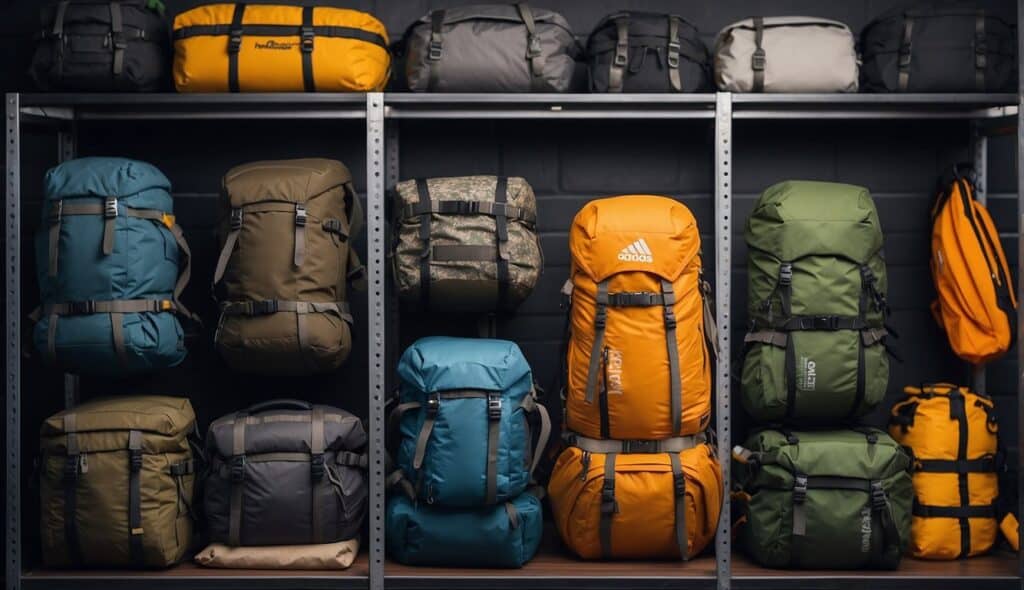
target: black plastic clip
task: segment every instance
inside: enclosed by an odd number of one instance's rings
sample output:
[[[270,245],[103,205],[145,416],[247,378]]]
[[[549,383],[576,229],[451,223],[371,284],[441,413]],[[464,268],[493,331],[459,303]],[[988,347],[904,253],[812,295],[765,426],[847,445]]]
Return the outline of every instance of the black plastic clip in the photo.
[[[682,473],[675,473],[673,482],[674,486],[674,492],[677,497],[681,497],[685,496],[685,475]]]
[[[63,472],[64,481],[77,481],[82,472],[81,467],[81,455],[76,454],[66,456]]]
[[[230,230],[237,231],[241,229],[243,221],[243,210],[239,208],[235,209],[232,209],[230,215]]]
[[[236,483],[244,481],[246,468],[246,459],[245,455],[238,455],[231,458],[230,466],[230,477],[231,481]]]
[[[324,455],[322,454],[316,454],[311,457],[311,476],[314,482],[322,480],[325,475],[326,471]]]
[[[243,31],[239,28],[229,30],[229,35],[228,54],[235,54],[239,53],[241,47]]]
[[[301,30],[301,51],[304,53],[312,53],[314,49],[314,40],[315,36],[313,28],[310,26],[304,26]]]
[[[806,501],[808,488],[808,479],[806,475],[796,475],[794,479],[793,494],[793,504],[802,504]]]
[[[649,454],[658,452],[658,441],[654,440],[624,440],[622,447],[624,453],[644,453]]]
[[[487,409],[488,419],[491,421],[501,420],[503,403],[499,393],[489,393],[487,397]]]
[[[888,506],[888,502],[887,495],[882,485],[882,481],[871,481],[870,484],[871,505],[873,510],[878,511],[885,510]]]
[[[602,487],[600,512],[603,514],[615,514],[619,512],[619,508],[615,496],[614,481],[612,480],[605,479]]]
[[[792,284],[793,274],[792,264],[788,263],[783,263],[785,264],[780,265],[779,272],[779,284],[787,286]]]

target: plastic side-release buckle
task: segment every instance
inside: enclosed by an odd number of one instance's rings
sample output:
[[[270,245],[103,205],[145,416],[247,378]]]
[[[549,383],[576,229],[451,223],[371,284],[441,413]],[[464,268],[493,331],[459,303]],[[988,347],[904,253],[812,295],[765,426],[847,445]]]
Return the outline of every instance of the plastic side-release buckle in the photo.
[[[674,492],[677,497],[681,497],[685,496],[685,492],[686,488],[685,483],[685,475],[682,473],[675,473],[674,476]]]
[[[63,200],[59,200],[54,202],[51,206],[49,210],[48,217],[49,222],[54,225],[60,223],[62,219],[63,204]]]
[[[794,479],[793,496],[793,502],[796,504],[801,504],[806,501],[808,486],[808,479],[806,475],[796,475]]]
[[[645,453],[649,454],[658,452],[658,441],[654,440],[624,440],[623,445],[623,453]]]
[[[672,68],[677,68],[679,64],[681,45],[678,41],[672,41],[668,43],[667,64]]]
[[[536,35],[530,35],[528,38],[526,58],[532,58],[539,57],[542,53],[542,46],[540,38]]]
[[[239,455],[231,458],[230,467],[230,478],[232,482],[241,482],[245,480],[246,458],[244,455]]]
[[[616,52],[614,58],[614,65],[618,67],[625,67],[628,62],[628,44],[619,42],[616,47]]]
[[[436,33],[431,35],[431,39],[428,45],[428,59],[431,61],[437,61],[441,60],[443,53],[442,51],[443,47],[440,35]]]
[[[603,514],[615,514],[619,512],[619,508],[615,497],[614,482],[606,479],[604,482],[602,487],[600,512]]]
[[[95,302],[90,300],[88,301],[73,301],[67,303],[68,309],[70,315],[83,315],[95,313]]]
[[[255,301],[251,302],[252,315],[270,315],[278,312],[277,300],[263,300],[261,301]]]
[[[428,397],[425,409],[427,416],[433,417],[437,415],[439,411],[440,401],[440,395],[437,393],[433,393]]]
[[[118,215],[118,199],[115,197],[108,197],[104,202],[104,218],[116,218]]]
[[[228,52],[231,54],[239,53],[242,42],[242,29],[238,28],[230,29],[229,36]]]
[[[83,456],[79,454],[75,454],[71,455],[68,455],[65,459],[63,471],[63,477],[65,481],[77,481],[79,477],[84,471],[82,468],[83,462],[82,458]]]
[[[239,208],[231,209],[230,218],[230,228],[235,231],[240,230],[242,226],[243,220],[243,210]]]
[[[793,273],[792,264],[788,263],[780,265],[779,272],[779,285],[791,285],[793,277]]]
[[[296,205],[295,210],[295,225],[299,227],[303,227],[306,225],[308,217],[307,212],[305,207],[301,205]]]
[[[763,48],[758,48],[753,52],[751,59],[751,66],[753,71],[764,71],[766,64],[766,53]]]
[[[870,482],[871,505],[873,510],[878,511],[886,509],[888,505],[887,495],[882,485],[882,482],[876,480]]]
[[[490,393],[487,397],[487,407],[488,419],[492,421],[501,420],[502,412],[503,403],[499,393]]]
[[[899,59],[898,62],[899,68],[904,69],[908,68],[910,66],[912,59],[912,50],[913,46],[911,42],[900,46],[898,55]]]
[[[311,53],[314,49],[314,40],[315,36],[313,28],[305,25],[301,30],[301,49],[303,53]]]
[[[316,454],[311,457],[311,476],[314,482],[322,480],[326,472],[324,455],[322,454]]]

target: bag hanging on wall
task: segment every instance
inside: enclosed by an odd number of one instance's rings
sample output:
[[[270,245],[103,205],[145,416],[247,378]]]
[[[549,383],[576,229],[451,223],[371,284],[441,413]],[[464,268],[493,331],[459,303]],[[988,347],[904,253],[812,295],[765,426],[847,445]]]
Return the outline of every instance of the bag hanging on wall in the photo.
[[[391,414],[388,431],[401,439],[397,446],[397,472],[389,479],[413,500],[446,507],[474,507],[510,501],[525,491],[550,435],[550,422],[546,409],[537,402],[530,368],[515,342],[500,340],[429,337],[418,340],[403,353],[398,366],[400,403]],[[541,427],[534,447],[528,415],[539,415]]]
[[[710,422],[711,363],[717,340],[708,285],[702,278],[699,231],[693,214],[682,203],[660,196],[622,196],[591,201],[576,216],[570,231],[571,277],[564,290],[570,301],[565,404],[567,429],[586,437],[647,440],[693,435],[706,430]]]
[[[367,509],[366,457],[364,450],[367,440],[362,423],[356,416],[336,408],[293,400],[272,400],[220,418],[210,425],[206,441],[209,466],[204,485],[204,505],[211,541],[233,547],[244,546],[297,545],[333,543],[358,537]]]
[[[31,77],[40,89],[54,91],[122,92],[127,91],[156,91],[166,87],[168,31],[163,19],[164,5],[160,0],[60,0],[46,5],[41,14],[41,28],[30,70]]]
[[[861,41],[863,85],[865,90],[876,92],[1017,92],[1016,32],[1011,24],[983,9],[968,7],[940,8],[923,7],[912,10],[893,10],[868,24],[863,31]]]
[[[559,456],[549,487],[549,495],[556,525],[563,540],[575,553],[585,559],[687,559],[701,553],[715,537],[724,490],[721,470],[712,447],[702,434],[660,441],[633,442],[591,439],[572,435],[567,440],[571,445]]]
[[[182,305],[179,298],[190,278],[191,255],[180,226],[176,226],[169,180],[151,164],[120,158],[79,158],[50,169],[45,178],[41,228],[35,239],[36,266],[42,305],[32,313],[34,346],[50,363],[70,372],[114,376],[142,373],[179,365],[187,354],[179,316],[199,321]]]
[[[886,268],[882,253],[883,238],[877,212],[867,189],[851,185],[805,181],[787,181],[767,188],[754,207],[746,227],[750,329],[746,337],[742,379],[742,402],[751,416],[760,422],[793,421],[805,426],[865,415],[884,399],[889,373],[885,320],[888,312]]]
[[[719,32],[715,44],[715,78],[719,90],[734,92],[775,93],[844,93],[857,92],[859,80],[859,62],[854,35],[846,25],[840,22],[821,18],[796,16],[792,17],[756,17],[733,23]]]
[[[188,399],[162,396],[124,396],[91,401],[49,417],[41,428],[40,491],[40,529],[43,562],[50,567],[121,567],[144,568],[166,567],[181,561],[192,544],[193,519],[192,502],[195,466],[189,437],[195,435],[195,415]]]
[[[709,55],[696,27],[678,15],[630,11],[611,14],[602,19],[588,39],[587,47],[591,92],[702,92],[709,88]]]
[[[558,13],[520,3],[516,4],[486,4],[434,10],[409,27],[404,37],[407,85],[410,90],[438,92],[567,92],[572,81],[578,44],[567,21]]]
[[[525,179],[517,177],[470,176],[408,180],[398,184],[395,191],[396,210],[393,269],[400,298],[409,305],[425,310],[463,312],[512,311],[531,294],[543,269],[543,255],[536,231],[537,211],[533,190]]]
[[[750,557],[762,566],[778,568],[829,569],[896,569],[910,540],[913,488],[910,474],[911,458],[900,445],[882,431],[870,427],[856,430],[814,431],[763,430],[753,434],[744,445],[733,449],[735,479],[740,489],[733,497],[739,499],[740,517],[744,522],[739,531],[740,542]]]
[[[914,557],[929,559],[954,559],[984,554],[994,546],[999,534],[998,510],[999,480],[1003,458],[998,445],[998,424],[992,399],[946,383],[903,389],[907,397],[893,405],[888,429],[894,440],[914,450],[913,481],[915,496],[913,511],[911,551]]]
[[[389,79],[391,61],[386,28],[378,19],[365,12],[327,6],[262,5],[239,2],[202,5],[176,15],[173,27],[174,49],[174,82],[179,92],[367,92],[382,90]]]
[[[346,360],[352,348],[352,318],[348,302],[348,283],[362,289],[366,280],[352,241],[362,229],[363,210],[353,187],[351,173],[340,161],[321,159],[253,162],[232,169],[224,176],[220,240],[222,245],[213,280],[215,293],[220,295],[220,318],[214,340],[219,351],[231,368],[254,373],[296,375],[332,371]]]
[[[931,268],[938,298],[932,305],[933,316],[946,333],[953,351],[960,357],[973,364],[983,364],[1000,358],[1013,346],[1016,339],[1017,310],[1016,289],[997,229],[984,205],[975,199],[975,188],[967,175],[954,168],[954,178],[939,195],[932,210]]]

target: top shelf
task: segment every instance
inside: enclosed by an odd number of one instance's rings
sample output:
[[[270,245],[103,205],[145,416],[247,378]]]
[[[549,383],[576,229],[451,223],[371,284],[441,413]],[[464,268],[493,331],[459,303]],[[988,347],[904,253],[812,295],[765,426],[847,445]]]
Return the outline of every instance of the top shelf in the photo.
[[[19,95],[23,115],[57,120],[208,119],[359,119],[366,117],[366,94],[312,93],[196,94],[157,93],[145,94],[32,93]],[[386,116],[394,118],[443,119],[713,119],[716,114],[717,94],[507,94],[383,93]],[[734,119],[995,119],[1016,116],[1020,98],[1014,94],[731,94]]]

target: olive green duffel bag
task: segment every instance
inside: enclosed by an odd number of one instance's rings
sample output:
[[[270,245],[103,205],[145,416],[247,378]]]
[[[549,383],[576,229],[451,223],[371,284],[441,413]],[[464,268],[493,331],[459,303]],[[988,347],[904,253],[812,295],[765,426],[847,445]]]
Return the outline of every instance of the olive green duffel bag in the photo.
[[[195,468],[189,438],[195,431],[195,414],[188,399],[163,396],[132,396],[94,400],[48,418],[42,426],[40,476],[41,508],[40,530],[44,563],[51,567],[165,567],[182,560],[192,543],[193,517],[191,510]]]
[[[763,430],[754,433],[745,444],[734,448],[734,472],[740,491],[733,496],[739,500],[741,522],[740,543],[753,560],[766,567],[824,569],[895,569],[909,543],[913,492],[910,472],[911,456],[882,430],[863,428],[852,430],[808,431]]]

